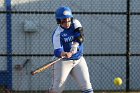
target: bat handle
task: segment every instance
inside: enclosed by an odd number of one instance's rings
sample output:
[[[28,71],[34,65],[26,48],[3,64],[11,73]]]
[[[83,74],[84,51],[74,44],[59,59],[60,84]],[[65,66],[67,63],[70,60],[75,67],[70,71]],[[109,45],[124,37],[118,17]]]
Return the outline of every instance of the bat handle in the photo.
[[[33,71],[31,71],[31,75],[35,75],[35,72]]]

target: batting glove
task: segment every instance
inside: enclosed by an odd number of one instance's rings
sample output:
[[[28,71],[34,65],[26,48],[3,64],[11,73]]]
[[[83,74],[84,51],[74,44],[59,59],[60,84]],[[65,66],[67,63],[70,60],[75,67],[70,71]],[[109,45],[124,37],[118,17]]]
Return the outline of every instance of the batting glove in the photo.
[[[71,47],[71,48],[70,52],[73,54],[77,53],[78,48],[79,44],[78,42],[74,42]]]

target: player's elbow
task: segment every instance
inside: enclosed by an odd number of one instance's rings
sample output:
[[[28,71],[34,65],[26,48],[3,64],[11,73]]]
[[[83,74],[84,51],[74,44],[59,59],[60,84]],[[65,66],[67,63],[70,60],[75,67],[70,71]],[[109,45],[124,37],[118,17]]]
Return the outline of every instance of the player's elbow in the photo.
[[[84,42],[85,38],[85,37],[81,35],[77,37],[76,40],[77,42],[82,43]]]
[[[83,31],[83,27],[79,27],[74,30],[75,32],[75,40],[80,43],[83,43],[85,39]]]
[[[57,57],[61,57],[61,52],[64,50],[61,48],[57,49],[54,50],[54,55]]]

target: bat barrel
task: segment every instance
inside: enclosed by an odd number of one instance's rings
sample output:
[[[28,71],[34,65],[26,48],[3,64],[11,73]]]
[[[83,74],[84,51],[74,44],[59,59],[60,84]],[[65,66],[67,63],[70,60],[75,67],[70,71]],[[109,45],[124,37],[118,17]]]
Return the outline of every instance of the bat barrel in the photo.
[[[43,71],[44,71],[44,70],[49,68],[57,62],[59,62],[59,60],[60,60],[64,57],[60,58],[59,58],[55,60],[51,61],[48,63],[40,67],[33,71],[31,71],[31,75],[34,75]]]

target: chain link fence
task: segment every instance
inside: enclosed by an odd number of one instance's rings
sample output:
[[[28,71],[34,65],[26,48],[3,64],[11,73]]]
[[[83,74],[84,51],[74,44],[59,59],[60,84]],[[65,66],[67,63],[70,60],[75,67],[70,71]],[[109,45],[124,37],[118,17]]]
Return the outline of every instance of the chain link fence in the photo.
[[[0,38],[0,65],[0,86],[4,87],[16,93],[22,92],[37,93],[43,93],[40,91],[46,91],[51,85],[52,69],[49,69],[41,73],[34,76],[30,74],[31,71],[43,65],[48,62],[52,58],[53,54],[52,38],[52,34],[56,26],[57,26],[54,14],[54,11],[59,7],[65,5],[71,7],[74,17],[79,20],[84,28],[84,32],[86,39],[84,45],[84,55],[86,60],[89,67],[90,75],[92,84],[95,91],[139,91],[140,89],[139,70],[140,42],[140,34],[139,30],[140,20],[139,14],[140,15],[140,0],[75,0],[77,1],[72,0],[68,1],[69,0],[0,0]],[[80,90],[76,82],[69,76],[65,89],[67,91],[75,91]],[[113,84],[114,77],[121,77],[123,81],[122,85],[118,87]]]

